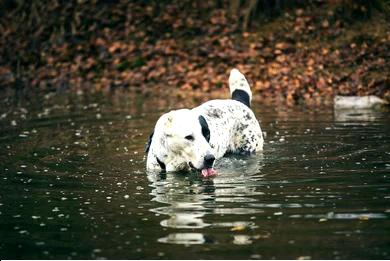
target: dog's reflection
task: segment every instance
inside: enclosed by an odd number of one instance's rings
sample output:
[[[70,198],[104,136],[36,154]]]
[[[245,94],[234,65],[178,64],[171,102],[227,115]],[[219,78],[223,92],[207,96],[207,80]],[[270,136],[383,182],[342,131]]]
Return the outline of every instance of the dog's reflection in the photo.
[[[261,194],[260,188],[254,184],[260,184],[264,176],[261,172],[263,165],[263,154],[248,157],[236,156],[230,156],[221,159],[216,165],[219,175],[211,179],[201,178],[198,173],[158,173],[152,172],[148,173],[148,178],[151,183],[153,200],[167,205],[151,209],[152,212],[168,217],[160,222],[161,226],[166,227],[180,229],[196,229],[219,225],[206,222],[204,216],[210,214],[250,214],[254,212],[253,209],[242,207],[245,202],[252,202],[256,200],[250,197]],[[180,242],[185,241],[186,233],[180,233],[180,237],[176,237],[176,232],[164,238],[158,240],[163,242],[166,238],[171,243],[176,243],[171,241],[176,238],[180,238]],[[193,233],[190,233],[189,242],[183,242],[190,244],[196,242],[201,242],[210,241],[203,238],[193,241]]]
[[[162,220],[160,224],[164,227],[181,228],[202,228],[210,225],[203,222],[202,217],[208,212],[210,212],[205,205],[205,203],[214,201],[215,195],[215,190],[213,179],[203,180],[194,173],[167,173],[161,173],[156,175],[156,173],[149,173],[147,178],[152,182],[151,186],[153,187],[151,194],[154,196],[153,200],[167,205],[152,209],[151,211],[159,214],[168,215],[168,219]]]

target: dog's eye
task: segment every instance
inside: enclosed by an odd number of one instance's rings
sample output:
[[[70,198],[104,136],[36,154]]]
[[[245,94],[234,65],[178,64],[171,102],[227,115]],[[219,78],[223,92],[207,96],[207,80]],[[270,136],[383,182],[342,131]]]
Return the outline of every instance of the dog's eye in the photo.
[[[190,141],[194,141],[194,136],[192,135],[188,135],[184,137],[186,138],[185,139],[189,140]]]

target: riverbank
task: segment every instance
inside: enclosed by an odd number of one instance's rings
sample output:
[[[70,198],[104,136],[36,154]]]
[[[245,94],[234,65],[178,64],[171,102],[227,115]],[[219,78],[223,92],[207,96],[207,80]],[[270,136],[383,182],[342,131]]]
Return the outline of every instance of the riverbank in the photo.
[[[49,6],[36,6],[35,15],[30,14],[31,22],[21,27],[23,8],[8,13],[3,16],[0,41],[0,89],[5,90],[32,90],[38,92],[111,92],[121,88],[144,93],[156,92],[173,93],[183,97],[202,95],[205,91],[219,97],[225,95],[229,70],[236,66],[246,75],[252,86],[255,98],[265,101],[281,100],[289,104],[315,104],[332,102],[334,95],[375,95],[390,100],[390,24],[383,13],[372,9],[370,16],[363,19],[347,19],[337,8],[320,2],[309,6],[289,9],[268,21],[260,21],[244,32],[238,18],[230,15],[225,2],[218,7],[211,3],[172,2],[168,4],[118,3],[108,4],[79,2]]]

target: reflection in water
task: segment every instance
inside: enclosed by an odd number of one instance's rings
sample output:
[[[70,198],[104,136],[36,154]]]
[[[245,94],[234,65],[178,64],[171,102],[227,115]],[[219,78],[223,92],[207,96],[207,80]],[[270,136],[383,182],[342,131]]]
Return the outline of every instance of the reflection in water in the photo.
[[[364,126],[368,125],[377,120],[379,119],[377,118],[383,117],[383,112],[379,110],[367,109],[335,109],[334,112],[334,119],[337,125],[342,125],[346,126],[351,125],[360,125]]]
[[[250,236],[246,235],[235,235],[234,238],[233,244],[240,245],[247,245],[252,243],[252,240]]]
[[[314,214],[296,215],[292,215],[289,217],[294,218],[305,218],[310,219],[329,220],[335,219],[348,220],[354,220],[358,219],[359,220],[380,219],[386,219],[388,215],[381,213],[338,213],[330,212],[326,214],[320,214],[312,215]]]
[[[201,244],[206,243],[206,240],[203,234],[199,233],[172,233],[165,237],[158,239],[158,242],[164,243],[181,244]]]
[[[253,222],[206,222],[204,217],[208,214],[215,214],[219,215],[230,214],[240,215],[251,214],[262,212],[262,210],[250,207],[249,203],[257,200],[250,197],[263,194],[260,187],[262,178],[261,169],[263,166],[263,156],[260,154],[252,157],[227,157],[220,160],[216,165],[219,175],[212,179],[203,179],[195,173],[174,173],[162,174],[152,172],[148,174],[148,178],[153,188],[152,192],[153,200],[167,205],[160,207],[151,209],[152,212],[165,215],[169,217],[160,222],[160,226],[178,229],[199,229],[207,227],[256,227]],[[202,233],[172,233],[167,236],[159,239],[158,242],[180,244],[201,244],[206,242],[205,237]],[[252,242],[251,239],[242,235],[233,238],[233,244],[248,244]],[[241,207],[230,207],[229,203],[241,203]]]

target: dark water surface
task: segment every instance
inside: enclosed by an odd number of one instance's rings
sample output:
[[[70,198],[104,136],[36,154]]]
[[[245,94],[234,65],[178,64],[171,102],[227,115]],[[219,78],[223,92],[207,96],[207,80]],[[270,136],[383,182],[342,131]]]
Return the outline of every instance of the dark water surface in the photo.
[[[253,104],[266,138],[264,154],[251,157],[230,157],[219,161],[219,176],[204,180],[197,175],[170,174],[153,175],[145,173],[144,144],[159,115],[170,108],[184,106],[171,100],[146,99],[135,95],[119,95],[112,97],[103,96],[89,97],[77,96],[36,98],[16,104],[8,100],[0,108],[0,259],[79,259],[98,258],[121,259],[305,259],[390,259],[390,111],[334,113],[331,108],[308,109],[303,107],[291,108]]]

